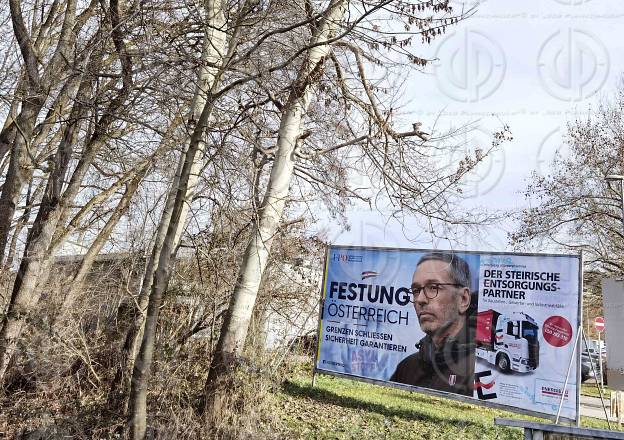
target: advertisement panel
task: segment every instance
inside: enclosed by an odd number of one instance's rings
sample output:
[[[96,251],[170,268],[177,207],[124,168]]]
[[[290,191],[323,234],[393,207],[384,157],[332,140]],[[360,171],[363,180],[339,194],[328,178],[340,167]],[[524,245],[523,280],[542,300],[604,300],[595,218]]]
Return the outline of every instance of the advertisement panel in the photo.
[[[571,365],[580,316],[581,260],[579,255],[537,255],[505,253],[463,252],[330,246],[327,250],[321,316],[319,322],[319,343],[315,371],[349,376],[472,401],[490,406],[504,406],[510,409],[549,416],[556,416],[563,393],[562,418],[577,419],[577,355]],[[563,392],[569,366],[568,385]]]

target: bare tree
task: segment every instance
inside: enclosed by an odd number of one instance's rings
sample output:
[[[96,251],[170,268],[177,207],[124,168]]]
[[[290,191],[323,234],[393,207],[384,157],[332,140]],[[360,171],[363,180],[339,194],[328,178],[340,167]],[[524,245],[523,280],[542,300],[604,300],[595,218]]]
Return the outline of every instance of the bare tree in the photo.
[[[286,205],[294,201],[290,193],[293,182],[309,186],[316,191],[331,191],[340,196],[367,200],[367,194],[350,187],[345,169],[355,164],[374,182],[378,182],[384,193],[404,214],[415,213],[448,222],[459,221],[448,208],[454,188],[461,182],[461,178],[478,164],[487,152],[468,156],[454,170],[445,172],[428,158],[428,135],[421,130],[420,123],[403,132],[397,130],[392,121],[393,109],[383,107],[368,77],[365,61],[373,65],[382,64],[377,51],[381,46],[391,50],[396,46],[398,52],[420,67],[427,62],[403,50],[411,42],[398,40],[390,30],[388,40],[372,18],[374,13],[383,10],[399,20],[405,20],[406,29],[415,24],[417,31],[407,35],[419,34],[425,43],[457,20],[446,2],[433,2],[417,6],[402,2],[383,1],[370,3],[359,9],[352,1],[331,1],[311,26],[311,35],[302,52],[302,60],[295,77],[287,89],[287,97],[283,105],[275,94],[267,93],[279,111],[279,127],[276,144],[273,148],[258,147],[271,164],[262,201],[252,225],[252,234],[242,262],[237,280],[212,359],[205,391],[207,413],[218,417],[221,397],[229,384],[228,373],[235,368],[242,353],[261,282],[269,259],[272,243],[282,222]],[[326,127],[318,116],[324,114],[320,103],[330,101],[335,108],[343,106],[347,117],[338,123],[338,128],[330,131],[334,139],[344,138],[344,142],[321,146],[322,132],[315,133],[315,129]],[[443,17],[422,19],[418,17],[420,10],[430,9],[434,13],[440,13]],[[509,136],[506,129],[493,140],[492,149]],[[367,42],[373,53],[366,53],[357,42]],[[353,116],[353,108],[358,110],[357,116]],[[354,73],[347,78],[346,71]]]
[[[160,221],[153,250],[145,274],[138,307],[144,307],[149,295],[141,345],[137,360],[134,364],[128,410],[132,438],[143,439],[146,433],[147,403],[147,390],[153,356],[156,327],[163,293],[169,280],[171,261],[175,254],[188,210],[188,199],[193,190],[201,163],[198,156],[204,151],[203,135],[212,109],[213,102],[207,99],[208,93],[217,86],[219,77],[222,73],[221,68],[228,54],[224,5],[220,0],[207,0],[205,6],[206,21],[204,27],[204,38],[200,71],[196,90],[188,120],[194,129],[189,139],[185,141],[186,147],[181,156],[180,163]],[[134,324],[134,334],[139,335],[142,322],[142,320]],[[132,360],[135,342],[130,340],[129,356]],[[231,44],[230,54],[235,46]]]
[[[335,37],[348,4],[344,1],[332,1],[325,11],[317,28],[312,37],[309,49],[283,111],[275,157],[267,190],[261,206],[256,226],[244,256],[239,277],[211,364],[206,389],[209,413],[216,412],[214,405],[217,401],[214,397],[220,379],[235,362],[232,358],[242,351],[261,279],[268,260],[271,244],[282,216],[294,170],[294,155],[298,140],[303,130],[302,121],[311,100],[314,85],[320,72],[322,64],[329,51],[328,41]]]
[[[539,249],[552,248],[557,250],[584,251],[584,260],[592,269],[620,275],[624,272],[624,260],[620,257],[624,251],[624,233],[622,226],[621,187],[604,181],[608,174],[623,174],[624,149],[621,140],[624,133],[624,92],[621,87],[614,98],[601,104],[596,111],[581,119],[571,122],[562,140],[568,151],[566,156],[556,155],[547,174],[541,175],[535,172],[524,194],[530,206],[518,214],[520,224],[515,232],[510,235],[511,242],[518,247],[526,249]]]
[[[19,92],[19,104],[14,101],[14,107],[6,119],[0,138],[0,151],[10,145],[10,160],[0,196],[0,255],[4,256],[11,224],[22,189],[29,179],[35,164],[35,150],[38,144],[32,136],[44,137],[50,125],[45,123],[57,112],[64,113],[63,108],[67,108],[68,100],[74,96],[80,83],[80,75],[69,62],[77,57],[79,63],[84,62],[86,53],[76,53],[76,36],[94,12],[94,4],[89,5],[78,15],[76,0],[69,0],[61,4],[57,2],[46,11],[41,4],[42,12],[47,14],[40,24],[33,20],[34,32],[30,32],[25,24],[20,2],[12,0],[9,3],[14,34],[22,55],[23,71],[15,89]],[[44,123],[37,126],[37,119],[47,100],[52,92],[57,92],[53,104],[47,113]],[[62,24],[57,38],[51,38],[53,24],[59,20]],[[43,56],[54,43],[56,44],[43,69],[41,67]]]
[[[121,66],[121,88],[113,92],[109,103],[105,107],[102,114],[95,123],[91,134],[86,140],[83,150],[64,191],[61,191],[83,115],[84,104],[80,98],[72,108],[77,112],[76,117],[65,130],[57,149],[54,163],[56,167],[47,180],[46,189],[33,226],[28,235],[26,247],[14,285],[8,311],[4,318],[0,335],[0,380],[3,378],[12,356],[26,319],[33,307],[39,300],[40,293],[36,288],[43,269],[48,265],[52,255],[50,247],[59,222],[69,214],[69,210],[79,191],[83,179],[98,152],[107,139],[110,126],[118,118],[118,112],[130,94],[132,87],[132,64],[125,46],[123,29],[120,22],[119,6],[116,0],[112,0],[107,16],[110,28],[112,43]],[[29,40],[25,36],[22,46],[25,59],[35,56],[30,53]],[[67,7],[69,28],[66,32],[70,32],[75,5],[70,2]],[[19,135],[25,152],[31,132],[29,128],[29,132]],[[103,54],[95,53],[89,66],[98,65]],[[87,89],[96,77],[88,77],[82,83]],[[30,74],[33,78],[36,74],[36,65]],[[24,153],[15,150],[16,157]],[[87,69],[86,75],[92,74],[92,70]]]

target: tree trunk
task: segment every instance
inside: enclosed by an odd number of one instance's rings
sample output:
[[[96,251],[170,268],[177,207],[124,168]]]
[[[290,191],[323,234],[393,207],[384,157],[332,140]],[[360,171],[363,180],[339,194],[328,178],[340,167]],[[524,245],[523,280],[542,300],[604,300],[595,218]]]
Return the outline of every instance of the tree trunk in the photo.
[[[203,66],[198,75],[198,83],[191,110],[190,121],[196,121],[196,126],[183,154],[160,221],[151,257],[148,263],[140,294],[139,305],[143,306],[148,298],[144,322],[135,322],[128,346],[127,356],[130,364],[134,358],[133,352],[142,329],[141,346],[133,368],[128,411],[130,434],[133,439],[144,439],[147,429],[147,390],[153,356],[157,321],[163,294],[168,284],[171,263],[174,257],[184,226],[189,207],[188,197],[193,192],[201,165],[201,157],[205,147],[203,137],[205,128],[214,103],[207,101],[208,91],[216,86],[221,73],[220,69],[227,45],[225,28],[226,23],[223,0],[207,0],[205,4],[206,12],[206,22],[202,52]],[[138,319],[143,321],[143,313],[141,309]]]
[[[110,390],[110,399],[114,398],[120,384],[123,384],[123,390],[130,390],[130,380],[139,344],[143,336],[143,332],[146,312],[155,272],[170,222],[181,172],[187,151],[184,151],[181,156],[178,168],[167,196],[154,239],[153,247],[146,265],[137,300],[137,310],[133,321],[125,334],[122,350],[122,358]],[[201,158],[203,151],[203,141],[199,153],[195,159],[195,165],[189,178],[189,189],[186,199],[189,199],[196,183],[201,163]],[[185,204],[181,213],[179,222],[174,241],[173,247],[177,248],[184,228],[188,211],[188,204]],[[193,115],[198,119],[201,113],[201,107],[198,111],[194,110]],[[205,105],[205,93],[204,98],[195,100]]]
[[[56,155],[56,167],[49,177],[41,204],[32,228],[28,235],[26,246],[13,288],[8,310],[0,334],[0,383],[2,382],[26,318],[39,299],[40,293],[35,288],[40,279],[41,269],[47,266],[50,255],[49,248],[60,214],[60,191],[71,156],[78,131],[79,119],[75,119],[73,124],[68,127]]]
[[[176,244],[176,237],[180,228],[180,220],[185,210],[186,198],[190,173],[198,148],[199,141],[212,107],[212,103],[207,103],[184,158],[184,167],[180,176],[175,202],[170,214],[167,215],[170,219],[158,258],[151,285],[140,348],[134,365],[131,384],[128,413],[132,439],[144,439],[147,428],[146,420],[147,414],[147,390],[153,356],[156,328],[162,297],[168,282],[171,263],[175,256]]]
[[[15,96],[13,99],[2,129],[0,132],[0,164],[4,160],[5,156],[9,151],[14,141],[17,131],[17,125],[15,124],[15,120],[18,114],[19,99]],[[23,80],[21,76],[15,88],[15,95],[20,91],[23,85]]]
[[[122,360],[119,366],[111,387],[109,400],[114,398],[120,384],[123,383],[123,389],[130,391],[130,380],[139,346],[142,339],[149,297],[164,242],[170,222],[186,156],[190,143],[185,141],[185,148],[180,157],[177,170],[167,196],[161,217],[159,221],[152,248],[145,270],[136,302],[138,306],[135,318],[125,334],[122,350]],[[197,87],[193,99],[190,117],[190,121],[198,121],[206,103],[208,90],[215,86],[215,82],[218,72],[213,66],[219,64],[226,42],[223,36],[223,48],[215,47],[215,43],[203,45],[202,52],[203,65],[199,70]],[[191,200],[197,183],[205,151],[205,143],[200,139],[189,178],[186,200]],[[173,242],[173,248],[177,249],[186,224],[190,203],[184,203]],[[221,23],[218,16],[215,20],[215,30],[206,30],[207,34],[216,31],[221,34],[225,22]],[[216,42],[220,43],[220,35]],[[208,5],[207,10],[212,7]]]
[[[26,196],[24,211],[18,220],[14,229],[9,246],[7,256],[3,267],[8,270],[12,267],[16,252],[18,240],[24,227],[30,222],[30,218],[35,201],[40,199],[42,193],[45,187],[43,182],[37,184],[35,190],[32,190],[32,186],[35,184],[32,180],[32,173],[30,173],[29,179],[31,179],[29,185]]]
[[[303,129],[303,118],[308,108],[313,91],[313,87],[322,69],[323,62],[330,50],[329,44],[322,44],[333,37],[344,14],[346,4],[346,0],[336,0],[331,2],[313,36],[303,64],[282,113],[277,143],[277,149],[266,192],[255,223],[255,230],[246,249],[236,285],[232,295],[229,308],[223,323],[218,343],[213,356],[205,389],[206,414],[213,417],[219,416],[218,395],[223,391],[222,387],[227,385],[227,380],[223,381],[234,366],[243,349],[262,276],[267,264],[272,242],[278,228],[289,193],[289,188],[294,171],[294,152]]]
[[[41,96],[25,99],[21,111],[16,120],[10,123],[0,136],[0,149],[4,142],[12,138],[13,144],[9,161],[9,167],[0,198],[0,261],[4,255],[10,231],[10,226],[16,210],[25,183],[31,180],[35,165],[31,159],[37,146],[48,137],[50,131],[59,115],[65,114],[65,108],[69,101],[80,102],[86,94],[86,90],[79,89],[90,84],[81,83],[79,76],[72,76],[64,83],[58,96],[42,122],[34,125],[44,103]],[[52,144],[63,131],[59,130],[52,139],[47,139],[48,144]],[[90,62],[88,67],[94,67],[94,63]],[[73,120],[74,115],[69,115],[68,119]],[[72,111],[75,112],[76,104]]]
[[[2,192],[0,195],[0,260],[3,259],[7,244],[13,218],[21,193],[29,174],[29,168],[33,166],[28,155],[29,144],[31,140],[38,111],[38,105],[32,105],[25,102],[24,107],[15,124],[20,128],[14,136],[9,161],[9,165],[6,177],[2,187]]]

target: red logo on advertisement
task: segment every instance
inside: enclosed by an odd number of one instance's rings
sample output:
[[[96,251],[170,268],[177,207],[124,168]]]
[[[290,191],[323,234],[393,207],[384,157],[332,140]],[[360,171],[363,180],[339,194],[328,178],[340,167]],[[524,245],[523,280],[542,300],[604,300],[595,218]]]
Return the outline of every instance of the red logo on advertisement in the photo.
[[[484,383],[480,381],[475,381],[474,387],[475,389],[479,389],[483,388],[488,390],[492,388],[495,384],[495,380],[493,380],[489,383]]]
[[[541,388],[541,392],[542,394],[547,396],[558,397],[560,398],[562,394],[562,389],[557,387],[552,387],[542,386]],[[564,395],[564,399],[568,399],[568,391],[567,388]]]
[[[571,324],[564,317],[558,316],[550,316],[544,323],[542,331],[545,340],[551,345],[555,347],[562,347],[566,345],[571,341],[573,332]]]

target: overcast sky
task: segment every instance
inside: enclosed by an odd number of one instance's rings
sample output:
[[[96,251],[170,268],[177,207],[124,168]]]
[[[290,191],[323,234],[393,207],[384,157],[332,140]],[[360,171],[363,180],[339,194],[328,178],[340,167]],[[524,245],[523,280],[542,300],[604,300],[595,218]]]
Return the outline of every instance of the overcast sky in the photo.
[[[471,179],[466,206],[488,206],[506,209],[528,206],[522,194],[532,170],[544,173],[557,150],[565,154],[560,141],[567,124],[613,93],[624,72],[624,0],[527,0],[520,2],[505,0],[487,0],[479,2],[451,2],[459,9],[479,3],[476,14],[453,28],[429,47],[423,47],[423,55],[438,59],[428,69],[427,74],[414,73],[409,80],[405,100],[410,102],[408,109],[426,128],[442,110],[444,116],[438,124],[456,126],[467,121],[480,120],[479,125],[468,140],[470,145],[488,147],[490,132],[500,127],[502,120],[511,127],[514,140],[489,159]],[[464,243],[452,244],[436,241],[422,234],[415,242],[405,237],[400,228],[380,215],[359,207],[350,213],[352,229],[348,233],[333,226],[329,238],[332,243],[380,246],[460,248],[482,250],[509,250],[506,233],[515,226],[509,222],[483,230],[479,237],[466,237]]]

